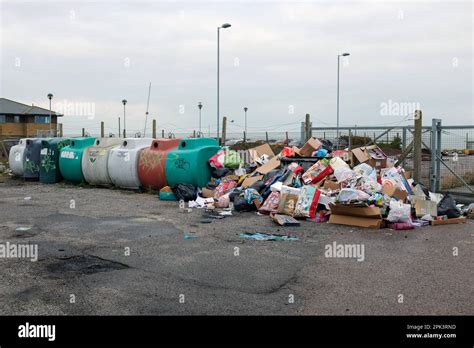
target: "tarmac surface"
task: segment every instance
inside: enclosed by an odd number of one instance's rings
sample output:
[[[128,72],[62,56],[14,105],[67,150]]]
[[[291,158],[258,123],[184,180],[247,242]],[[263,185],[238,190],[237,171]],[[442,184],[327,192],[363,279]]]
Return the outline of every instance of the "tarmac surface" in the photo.
[[[208,314],[241,315],[358,315],[370,314],[391,315],[443,315],[474,314],[474,220],[458,225],[430,226],[408,231],[377,230],[302,221],[300,227],[280,227],[267,217],[251,213],[239,213],[211,223],[201,223],[203,210],[194,209],[191,213],[181,212],[176,202],[162,202],[155,194],[63,184],[46,185],[14,179],[0,181],[0,243],[38,244],[38,262],[14,258],[0,258],[0,308],[3,315],[191,315]],[[330,258],[325,256],[326,246],[336,244],[357,244],[364,247],[363,262],[353,258]],[[264,241],[244,239],[238,235],[245,232],[285,234],[299,237],[297,241]],[[18,227],[30,228],[21,232]]]

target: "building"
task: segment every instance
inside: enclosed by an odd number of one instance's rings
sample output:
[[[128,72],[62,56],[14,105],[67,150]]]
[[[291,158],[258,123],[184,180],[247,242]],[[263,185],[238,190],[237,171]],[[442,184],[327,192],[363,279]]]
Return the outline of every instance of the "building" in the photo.
[[[50,122],[50,110],[32,105],[28,105],[4,98],[0,98],[0,139],[13,138],[40,137],[49,136]],[[56,137],[57,131],[58,117],[62,117],[64,115],[51,111],[51,135]]]

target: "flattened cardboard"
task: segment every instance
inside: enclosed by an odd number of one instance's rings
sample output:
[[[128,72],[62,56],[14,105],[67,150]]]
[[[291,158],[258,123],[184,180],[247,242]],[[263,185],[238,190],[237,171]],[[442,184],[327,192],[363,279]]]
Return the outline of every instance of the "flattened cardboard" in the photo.
[[[263,179],[263,175],[257,175],[259,176],[248,177],[244,179],[241,186],[242,188],[246,188],[250,186],[254,183],[262,179]]]
[[[382,190],[381,192],[391,197],[394,197],[404,202],[408,196],[408,193],[396,187],[390,186],[383,186]]]
[[[294,147],[293,149],[297,155],[298,154],[301,157],[310,157],[314,151],[315,151],[321,147],[321,142],[317,139],[313,137],[312,137],[300,148],[302,149],[296,150]]]
[[[323,189],[328,190],[337,190],[341,189],[341,183],[337,183],[336,181],[327,180],[324,182]]]
[[[334,204],[330,203],[329,205],[331,213],[328,223],[335,224],[340,224],[352,226],[356,226],[370,228],[381,228],[382,220],[380,208],[376,207],[372,207],[356,204]]]
[[[442,225],[455,224],[464,223],[466,222],[466,218],[464,217],[461,217],[457,218],[452,218],[445,220],[436,220],[430,221],[430,225]]]
[[[300,222],[292,217],[286,215],[278,214],[273,214],[269,216],[271,216],[272,220],[282,226],[299,226],[300,224]]]
[[[437,215],[437,203],[433,201],[429,200],[416,199],[415,204],[416,215],[417,217],[421,217],[428,214],[432,216],[432,217],[436,217]]]
[[[278,168],[280,165],[280,161],[277,157],[273,157],[273,158],[263,165],[257,168],[256,171],[257,172],[261,174],[266,174],[272,170]]]

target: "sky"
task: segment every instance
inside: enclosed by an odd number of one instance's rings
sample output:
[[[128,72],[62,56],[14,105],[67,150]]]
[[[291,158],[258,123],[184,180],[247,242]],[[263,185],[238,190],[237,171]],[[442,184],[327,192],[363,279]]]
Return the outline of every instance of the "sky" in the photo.
[[[349,52],[350,56],[340,58],[340,126],[407,125],[413,123],[413,110],[421,108],[425,125],[431,124],[431,118],[441,118],[444,124],[474,124],[473,96],[473,5],[471,1],[306,1],[302,2],[268,1],[26,1],[0,0],[0,96],[28,104],[49,108],[48,93],[53,93],[52,109],[66,114],[62,119],[65,134],[79,134],[82,127],[92,134],[98,134],[102,120],[108,132],[118,133],[118,117],[123,117],[122,99],[127,99],[126,120],[129,133],[144,130],[149,83],[152,83],[148,120],[157,119],[157,128],[180,133],[199,129],[198,102],[202,102],[202,130],[215,132],[217,113],[217,26],[229,22],[232,27],[220,30],[220,115],[228,117],[228,132],[242,132],[244,128],[244,107],[248,107],[248,132],[298,131],[306,113],[310,113],[313,126],[336,126],[337,65],[339,53]]]

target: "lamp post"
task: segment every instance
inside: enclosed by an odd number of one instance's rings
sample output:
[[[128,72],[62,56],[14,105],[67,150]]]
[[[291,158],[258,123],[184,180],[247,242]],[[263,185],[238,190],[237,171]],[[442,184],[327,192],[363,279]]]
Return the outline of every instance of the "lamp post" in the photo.
[[[339,90],[340,70],[340,57],[343,56],[345,57],[350,55],[350,53],[342,53],[344,54],[339,54],[337,60],[337,133],[336,137],[337,145],[337,149],[339,146]]]
[[[126,138],[126,115],[125,108],[127,101],[125,98],[123,101],[122,99],[122,103],[124,107],[124,120],[123,124],[124,122],[123,129],[123,137]]]
[[[201,102],[198,103],[199,113],[199,137],[203,136],[202,135],[201,122],[201,112],[202,106],[203,106]]]
[[[243,109],[245,113],[245,138],[247,138],[248,137],[247,128],[247,115],[248,107],[244,107]],[[247,139],[243,139],[245,140]]]
[[[51,130],[52,116],[52,112],[51,103],[53,96],[52,92],[51,94],[50,92],[47,96],[49,100],[49,136],[51,136]]]
[[[218,27],[217,28],[217,135],[216,133],[218,143],[220,143],[219,132],[219,123],[220,119],[219,104],[219,77],[220,63],[220,53],[219,49],[220,43],[220,28],[225,29],[231,27],[231,24],[227,23],[225,23]]]

